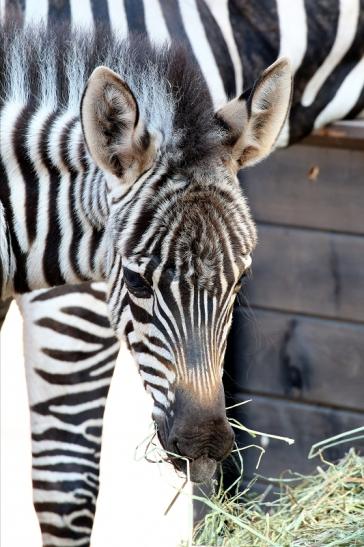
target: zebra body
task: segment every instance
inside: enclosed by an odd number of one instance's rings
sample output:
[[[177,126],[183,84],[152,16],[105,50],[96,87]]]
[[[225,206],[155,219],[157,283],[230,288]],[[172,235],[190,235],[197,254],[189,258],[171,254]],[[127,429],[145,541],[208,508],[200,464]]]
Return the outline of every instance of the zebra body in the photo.
[[[245,87],[251,86],[258,72],[280,55],[289,54],[296,75],[292,110],[280,143],[293,142],[322,124],[345,117],[354,117],[363,110],[363,72],[362,68],[363,46],[363,5],[358,2],[270,2],[252,10],[248,3],[234,2],[184,2],[172,3],[152,1],[119,3],[110,0],[106,3],[73,2],[60,4],[55,2],[25,3],[25,12],[18,10],[26,22],[42,19],[69,18],[78,25],[91,26],[100,16],[125,37],[127,29],[145,32],[155,41],[159,43],[177,36],[186,43],[202,68],[216,106],[222,105],[226,95],[233,96],[242,92],[244,79]],[[59,313],[60,320],[58,326],[47,321],[53,319],[44,311],[47,295],[45,291],[42,302],[27,296],[20,298],[24,310],[36,310],[25,315],[30,337],[32,331],[57,333],[61,323],[64,334],[61,344],[62,350],[51,354],[42,351],[43,358],[42,369],[49,372],[49,377],[43,374],[42,382],[58,382],[52,375],[54,370],[61,370],[67,362],[66,354],[71,355],[73,344],[81,343],[84,326],[77,312]],[[52,530],[53,540],[47,535],[46,544],[61,544],[61,538],[54,539],[63,528],[70,529],[71,525],[58,519],[63,510],[52,505],[51,510],[57,522]],[[35,376],[40,377],[37,371],[29,384],[30,393],[33,393],[33,416],[46,420],[46,416],[37,404],[45,402],[37,393]],[[89,507],[89,530],[74,538],[74,531],[69,533],[76,545],[88,544],[94,506],[94,498]],[[90,306],[89,323],[94,321],[95,301],[91,306],[88,295],[82,292],[77,295],[78,307],[86,311]],[[8,241],[0,239],[0,252],[9,262],[8,271],[14,271],[13,257],[9,253]],[[61,291],[55,299],[51,288],[50,299],[59,310],[69,307]],[[97,299],[97,316],[107,318],[106,306]],[[50,533],[48,527],[49,511],[46,516],[40,518],[44,534]],[[44,499],[45,485],[35,489],[35,500]],[[90,366],[97,365],[97,353],[89,358]],[[32,350],[30,345],[27,349],[27,361],[32,362]],[[103,404],[100,399],[98,419],[102,420]],[[349,30],[344,40],[339,30],[344,27]],[[65,439],[67,428],[59,431],[59,437]],[[68,324],[79,328],[79,332],[66,329]],[[292,15],[298,21],[292,34]],[[88,351],[88,341],[84,338],[84,350]],[[268,32],[270,28],[279,28],[278,32]],[[11,1],[6,7],[13,7],[17,4]],[[63,382],[57,386],[61,395]],[[42,313],[46,323],[41,325]],[[95,471],[99,461],[95,458]],[[56,478],[59,471],[52,470]],[[63,488],[61,479],[58,488]]]

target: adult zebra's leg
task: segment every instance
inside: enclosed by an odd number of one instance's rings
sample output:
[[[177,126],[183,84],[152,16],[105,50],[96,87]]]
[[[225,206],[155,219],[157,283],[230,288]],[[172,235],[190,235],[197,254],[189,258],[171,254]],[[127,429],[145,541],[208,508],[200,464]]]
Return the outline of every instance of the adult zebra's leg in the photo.
[[[86,284],[75,286],[66,286],[40,291],[17,298],[24,320],[24,341],[27,381],[31,414],[33,499],[40,524],[44,546],[89,546],[98,490],[99,468],[103,414],[110,383],[119,348],[119,344],[110,328],[105,301],[105,292],[102,284]]]

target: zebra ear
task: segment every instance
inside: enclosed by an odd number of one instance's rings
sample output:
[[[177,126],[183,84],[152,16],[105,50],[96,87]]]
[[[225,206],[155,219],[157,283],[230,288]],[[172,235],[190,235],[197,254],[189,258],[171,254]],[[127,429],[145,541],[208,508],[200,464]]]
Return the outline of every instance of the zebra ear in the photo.
[[[288,114],[291,102],[292,84],[292,76],[290,62],[285,58],[281,58],[264,71],[254,85],[250,93],[245,92],[240,97],[233,100],[228,103],[215,114],[227,132],[226,144],[228,148],[229,158],[233,163],[234,169],[239,170],[240,168],[253,165],[268,156],[274,147]]]
[[[101,66],[94,70],[90,77],[84,92],[81,104],[81,122],[86,143],[91,155],[98,166],[115,176],[123,182],[132,183],[144,171],[148,168],[148,164],[152,165],[155,155],[150,136],[139,117],[139,111],[137,102],[130,88],[117,74],[107,67]]]

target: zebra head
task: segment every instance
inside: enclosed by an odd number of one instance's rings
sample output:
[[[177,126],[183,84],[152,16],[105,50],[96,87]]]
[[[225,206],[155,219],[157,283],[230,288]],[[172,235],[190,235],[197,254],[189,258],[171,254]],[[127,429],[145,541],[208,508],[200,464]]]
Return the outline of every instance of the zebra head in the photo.
[[[162,85],[150,80],[150,99],[140,88],[133,90],[119,75],[102,66],[93,72],[84,94],[81,110],[84,136],[93,159],[104,172],[110,191],[108,274],[110,315],[112,324],[119,337],[125,337],[138,365],[145,387],[154,399],[153,415],[162,445],[169,451],[190,460],[191,479],[196,482],[205,481],[214,473],[217,463],[230,453],[235,438],[226,417],[222,378],[224,357],[234,302],[250,263],[256,240],[255,227],[237,178],[238,169],[255,164],[269,154],[285,121],[290,102],[291,78],[289,63],[280,59],[262,74],[250,93],[231,101],[215,113],[200,78],[191,84],[185,67],[167,67]],[[182,460],[175,458],[174,464],[180,468]]]

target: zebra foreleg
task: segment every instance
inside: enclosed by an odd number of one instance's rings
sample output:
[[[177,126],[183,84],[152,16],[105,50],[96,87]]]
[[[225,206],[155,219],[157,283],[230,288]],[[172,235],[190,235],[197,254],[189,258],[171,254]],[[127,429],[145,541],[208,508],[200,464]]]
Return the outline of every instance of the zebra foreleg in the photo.
[[[119,346],[109,326],[103,287],[99,284],[56,288],[29,294],[17,299],[24,318],[24,341],[27,383],[31,413],[33,498],[42,533],[43,546],[89,546],[98,492],[102,424],[105,404]]]

